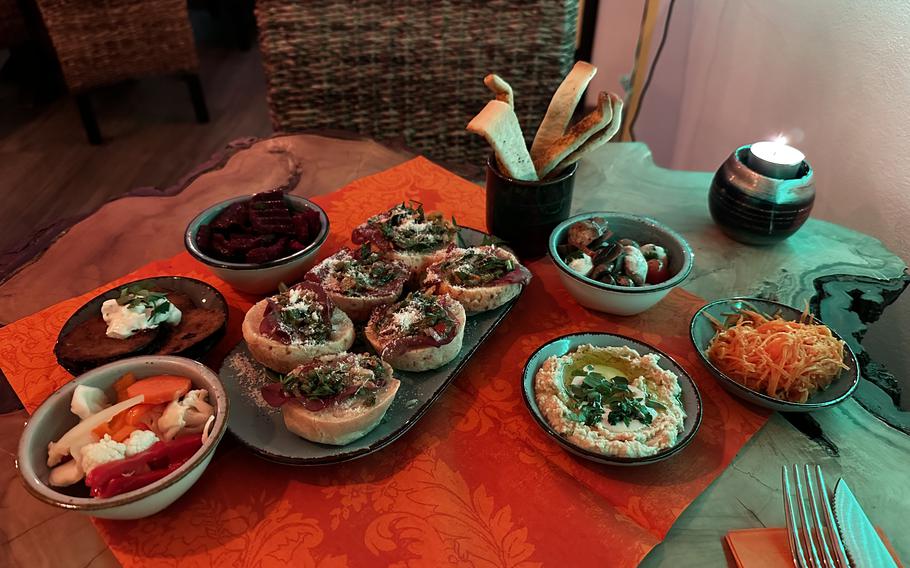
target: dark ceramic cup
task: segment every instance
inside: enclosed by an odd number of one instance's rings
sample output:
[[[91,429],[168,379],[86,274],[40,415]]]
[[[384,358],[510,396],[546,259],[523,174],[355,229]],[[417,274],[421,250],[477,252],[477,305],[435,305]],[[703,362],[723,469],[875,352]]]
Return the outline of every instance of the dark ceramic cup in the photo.
[[[769,245],[782,241],[796,232],[808,219],[814,204],[815,194],[813,170],[805,160],[801,165],[797,177],[793,179],[780,179],[765,176],[751,169],[746,163],[750,144],[736,150],[720,167],[713,179],[709,193],[709,207],[712,217],[724,233],[733,239],[749,245]]]
[[[524,181],[511,178],[501,172],[494,158],[489,158],[486,171],[486,216],[488,232],[503,240],[522,258],[536,258],[546,254],[549,235],[558,224],[568,218],[570,212],[577,164],[572,164],[552,179],[541,181]]]

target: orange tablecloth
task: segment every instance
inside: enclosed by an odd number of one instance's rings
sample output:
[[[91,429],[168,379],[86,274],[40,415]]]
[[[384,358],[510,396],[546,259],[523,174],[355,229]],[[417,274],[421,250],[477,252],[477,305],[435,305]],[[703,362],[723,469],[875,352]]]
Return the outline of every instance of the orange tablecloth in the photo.
[[[683,510],[723,471],[746,441],[764,424],[767,415],[728,396],[700,366],[686,336],[688,321],[703,300],[679,289],[650,311],[637,317],[619,318],[591,312],[578,305],[560,285],[555,268],[545,259],[529,263],[535,277],[511,314],[481,348],[441,399],[409,433],[382,451],[351,463],[307,469],[267,463],[237,445],[221,449],[199,482],[176,505],[149,519],[126,522],[99,521],[96,526],[124,566],[363,566],[367,565],[438,566],[457,564],[481,566],[593,565],[634,566],[666,533]],[[677,456],[657,465],[628,469],[603,467],[571,456],[545,436],[528,414],[520,397],[520,373],[527,358],[537,346],[554,337],[583,330],[611,331],[639,338],[669,353],[694,376],[704,399],[704,419],[695,441]],[[118,283],[153,275],[185,275],[207,280],[223,292],[231,305],[230,330],[209,361],[217,370],[220,359],[239,339],[240,321],[253,299],[236,293],[186,254],[155,262],[94,292],[56,305],[0,330],[0,366],[30,412],[71,376],[56,365],[51,349],[59,330],[70,314],[95,294]],[[323,249],[325,256],[348,242],[353,227],[372,214],[407,199],[421,200],[427,209],[454,214],[461,225],[484,227],[483,190],[419,157],[390,170],[355,182],[338,192],[315,199],[331,217],[331,235]]]

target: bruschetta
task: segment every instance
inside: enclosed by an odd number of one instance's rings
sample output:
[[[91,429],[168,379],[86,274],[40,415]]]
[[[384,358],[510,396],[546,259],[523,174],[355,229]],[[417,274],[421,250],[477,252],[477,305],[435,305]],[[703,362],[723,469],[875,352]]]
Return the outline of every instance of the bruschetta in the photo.
[[[398,204],[389,210],[371,217],[352,232],[352,241],[356,244],[371,243],[378,249],[406,265],[415,274],[421,273],[431,255],[455,242],[458,231],[453,224],[448,222],[438,213],[425,214],[423,206],[415,202]]]
[[[365,329],[366,338],[377,352],[396,369],[408,371],[424,371],[438,368],[452,361],[461,350],[466,320],[466,314],[462,305],[448,295],[434,295],[423,292],[413,292],[400,302],[375,309]]]
[[[343,248],[313,267],[306,275],[306,280],[320,284],[334,305],[342,310],[355,322],[366,321],[375,307],[395,302],[402,294],[403,288],[409,277],[409,269],[402,263],[384,257],[370,247],[370,243],[365,243],[357,250],[353,251]]]
[[[375,355],[344,353],[321,356],[306,364],[298,367],[276,382],[262,388],[262,396],[271,406],[280,407],[286,427],[295,434],[310,441],[324,444],[345,445],[363,437],[377,426],[394,399],[401,382],[394,378],[392,367]]]
[[[264,366],[280,373],[287,373],[299,366],[309,362],[318,356],[345,351],[353,344],[355,334],[353,323],[343,311],[334,306],[322,288],[315,283],[304,282],[255,304],[247,313],[242,324],[243,336],[253,357]]]
[[[469,315],[494,309],[503,305],[517,296],[521,291],[522,287],[530,282],[531,274],[509,250],[494,245],[465,248],[452,247],[435,255],[426,270],[424,286],[434,289],[436,293],[449,295],[462,304]]]

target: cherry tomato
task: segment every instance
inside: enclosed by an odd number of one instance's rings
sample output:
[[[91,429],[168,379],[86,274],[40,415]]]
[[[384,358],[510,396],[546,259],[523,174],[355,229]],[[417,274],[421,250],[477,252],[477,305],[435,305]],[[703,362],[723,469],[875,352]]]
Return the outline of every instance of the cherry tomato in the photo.
[[[648,270],[646,278],[646,283],[651,284],[658,284],[667,280],[670,276],[668,266],[657,259],[647,260]]]

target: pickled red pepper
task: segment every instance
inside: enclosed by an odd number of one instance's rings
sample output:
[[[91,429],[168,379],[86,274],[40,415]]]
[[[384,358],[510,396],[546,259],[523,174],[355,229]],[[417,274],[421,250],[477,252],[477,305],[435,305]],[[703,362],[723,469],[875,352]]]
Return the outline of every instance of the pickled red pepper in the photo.
[[[164,477],[177,469],[192,457],[202,446],[202,435],[193,434],[176,438],[170,441],[159,441],[145,451],[127,458],[113,461],[97,466],[86,475],[85,482],[91,488],[92,496],[103,498],[115,496],[147,485]]]

